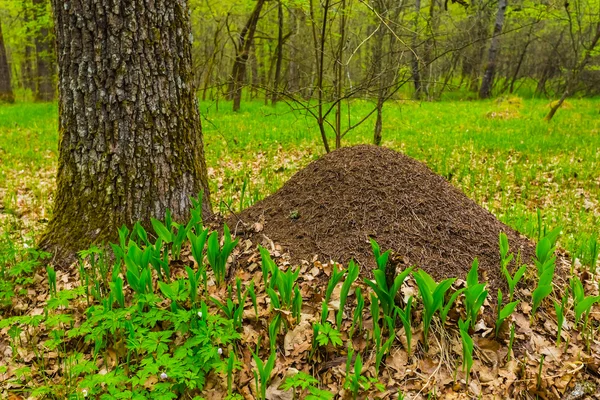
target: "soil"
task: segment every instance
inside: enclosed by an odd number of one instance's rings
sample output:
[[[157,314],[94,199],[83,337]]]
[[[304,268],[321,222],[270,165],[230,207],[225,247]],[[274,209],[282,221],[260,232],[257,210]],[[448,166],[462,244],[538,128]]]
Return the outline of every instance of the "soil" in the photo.
[[[345,264],[352,258],[361,265],[361,275],[366,276],[375,265],[369,239],[373,238],[380,244],[382,251],[391,248],[398,263],[422,268],[438,280],[450,277],[465,278],[475,257],[479,259],[480,280],[486,279],[494,295],[498,288],[506,288],[505,279],[500,271],[498,239],[500,231],[507,234],[511,249],[516,255],[520,250],[523,262],[529,262],[535,250],[532,243],[504,224],[422,163],[390,149],[369,145],[362,145],[339,149],[313,162],[293,176],[280,190],[244,211],[228,222],[235,225],[239,219],[245,223],[246,229],[237,224],[237,234],[252,239],[256,243],[264,235],[283,247],[293,261],[310,260],[317,254],[322,261],[332,260]]]

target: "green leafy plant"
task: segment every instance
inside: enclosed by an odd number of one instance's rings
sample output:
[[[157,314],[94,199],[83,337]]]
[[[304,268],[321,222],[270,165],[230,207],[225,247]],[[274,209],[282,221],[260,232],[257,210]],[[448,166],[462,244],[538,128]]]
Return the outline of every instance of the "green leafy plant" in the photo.
[[[458,297],[459,296],[466,290],[466,288],[462,288],[460,289],[455,291],[450,298],[447,303],[446,302],[440,310],[440,321],[441,321],[443,325],[445,325],[447,320],[447,317],[452,307],[452,306]]]
[[[559,235],[555,229],[547,236],[541,239],[536,248],[536,256],[535,263],[538,275],[538,280],[536,289],[532,292],[532,307],[531,318],[534,319],[537,311],[542,302],[553,290],[552,282],[554,277],[555,267],[554,244],[556,239],[554,235]]]
[[[344,388],[351,390],[353,395],[353,399],[357,398],[359,390],[366,388],[368,384],[368,380],[362,374],[362,359],[360,353],[356,353],[354,364],[351,373],[351,363],[354,353],[353,349],[349,348],[347,359],[346,372],[346,379],[344,384]]]
[[[510,326],[510,333],[508,349],[507,356],[507,361],[510,361],[512,353],[513,346],[515,337],[515,325],[513,322]]]
[[[467,286],[465,292],[465,306],[468,319],[471,321],[472,327],[474,326],[481,308],[487,298],[488,292],[485,288],[486,284],[484,283],[479,283],[478,278],[478,260],[476,257],[467,276]]]
[[[264,284],[265,288],[273,286],[270,283],[270,276],[274,277],[278,270],[277,266],[271,257],[270,252],[265,248],[259,245],[259,250],[261,257],[261,266]]]
[[[378,270],[382,270],[385,274],[385,272],[388,262],[389,257],[391,252],[389,250],[383,253],[382,253],[379,245],[374,239],[370,238],[370,242]]]
[[[226,274],[226,266],[227,260],[234,248],[238,245],[239,239],[233,240],[229,229],[227,225],[224,225],[223,242],[223,246],[219,246],[218,234],[216,231],[211,233],[207,241],[207,255],[209,263],[213,271],[217,285],[219,286],[223,284]]]
[[[405,309],[398,307],[396,311],[401,321],[403,326],[407,344],[406,348],[409,358],[412,353],[412,315],[411,311],[413,298],[414,297],[410,296],[406,303]]]
[[[277,288],[279,292],[280,296],[280,300],[283,307],[287,309],[291,309],[293,304],[294,286],[298,277],[300,272],[300,267],[295,272],[290,268],[285,272],[278,271],[280,272],[277,275]]]
[[[581,281],[578,277],[573,277],[571,280],[571,290],[573,294],[574,303],[575,321],[576,326],[581,321],[581,317],[585,314],[585,325],[587,325],[587,321],[589,313],[591,309],[594,304],[600,301],[600,296],[585,296],[583,285]]]
[[[56,296],[57,292],[56,274],[55,269],[51,266],[47,266],[46,269],[48,277],[49,289],[51,296]]]
[[[348,266],[347,270],[347,274],[340,293],[340,302],[338,311],[336,317],[336,323],[337,327],[341,329],[341,325],[343,316],[343,312],[346,304],[348,294],[350,290],[351,286],[357,278],[359,274],[359,267],[352,259]]]
[[[270,324],[269,325],[269,334],[270,348],[272,352],[276,350],[276,345],[277,337],[280,331],[281,323],[281,314],[277,313],[273,318]]]
[[[300,394],[301,398],[308,400],[331,400],[334,398],[334,394],[328,391],[322,390],[317,387],[319,381],[310,375],[301,371],[293,375],[286,377],[280,388],[286,391],[292,389],[293,389],[293,399],[297,399]]]
[[[412,274],[417,284],[424,308],[423,317],[423,326],[424,344],[427,349],[428,345],[428,336],[431,322],[435,313],[441,309],[444,299],[446,293],[450,288],[455,280],[455,278],[449,278],[438,283],[428,274],[423,270],[419,270]]]
[[[496,320],[495,329],[495,336],[498,337],[499,332],[500,328],[505,320],[513,313],[519,301],[514,301],[507,304],[503,307],[502,305],[503,299],[502,292],[499,288],[498,293],[498,302],[497,309],[498,315]]]
[[[236,305],[230,297],[224,303],[213,297],[210,297],[210,300],[224,313],[226,317],[232,321],[234,329],[241,329],[242,327],[244,306],[245,306],[245,300],[247,296],[247,291],[244,295]]]
[[[513,258],[513,254],[509,252],[509,248],[508,239],[505,233],[501,232],[499,240],[501,261],[501,270],[505,277],[507,281],[509,288],[509,302],[512,302],[514,297],[514,293],[516,286],[520,281],[524,275],[527,269],[527,265],[523,265],[515,272],[514,276],[509,272],[508,267],[509,264]]]
[[[556,344],[560,346],[561,340],[561,336],[565,318],[565,314],[568,303],[568,298],[569,294],[567,290],[562,298],[560,303],[554,300],[554,305],[557,318],[557,335]]]
[[[209,228],[202,230],[198,236],[191,230],[188,231],[187,236],[190,242],[192,255],[194,259],[198,265],[198,271],[192,275],[196,277],[195,282],[196,290],[201,276],[205,291],[207,282],[206,268],[204,264],[204,250],[209,232]],[[188,270],[188,276],[192,276]],[[195,295],[193,300],[195,302]]]
[[[317,324],[317,329],[316,342],[318,346],[327,346],[329,343],[335,347],[343,345],[342,337],[341,333],[334,327],[328,322],[322,324]]]
[[[353,348],[349,347],[346,366],[346,376],[344,384],[344,388],[350,390],[352,393],[353,399],[357,398],[359,391],[364,390],[368,390],[376,380],[376,379],[371,380],[362,374],[363,365],[360,353],[357,353],[355,358]],[[352,369],[352,360],[354,357],[354,364]]]
[[[377,298],[381,305],[384,315],[391,317],[393,317],[395,304],[395,299],[398,292],[405,279],[412,271],[414,267],[409,267],[396,276],[391,287],[388,287],[385,270],[385,264],[383,269],[379,268],[373,271],[375,281],[365,280],[366,284],[371,287],[377,296]],[[385,257],[380,256],[380,260]]]
[[[459,323],[460,334],[463,347],[463,366],[466,376],[466,381],[468,385],[471,370],[473,363],[473,355],[474,343],[472,339],[469,334],[469,330],[471,323],[468,319],[465,321],[461,319]]]
[[[268,385],[270,381],[270,376],[275,364],[276,358],[276,351],[272,350],[270,355],[266,363],[261,360],[256,353],[252,352],[253,358],[256,364],[256,369],[253,371],[255,380],[256,389],[258,393],[260,399],[265,400],[266,398],[266,392]]]
[[[395,339],[394,325],[392,321],[392,318],[385,316],[387,323],[388,327],[388,331],[390,335],[386,341],[381,346],[381,339],[376,340],[377,343],[376,348],[376,353],[375,366],[376,376],[379,376],[380,366],[384,356],[388,354]],[[378,333],[381,335],[381,332]]]
[[[375,352],[378,353],[381,346],[382,334],[380,326],[379,327],[380,309],[379,304],[375,295],[372,292],[371,297],[371,315],[373,323],[373,333],[372,338],[375,344]]]
[[[165,219],[165,224],[158,220],[151,217],[151,224],[160,242],[165,245],[171,244],[171,255],[174,260],[179,260],[182,246],[192,227],[196,225],[199,221],[193,215],[187,225],[182,225],[171,221],[171,215],[170,210],[167,209]],[[135,232],[141,232],[142,239],[149,245],[145,231],[139,229]]]
[[[254,281],[253,281],[248,288],[248,293],[250,297],[252,302],[256,320],[258,320],[258,310],[257,297],[255,292],[255,288]]]
[[[352,325],[350,331],[350,335],[352,338],[354,330],[357,325],[361,331],[362,327],[363,318],[362,313],[364,309],[365,303],[364,297],[360,287],[358,287],[355,292],[356,300],[356,306],[353,315]]]
[[[338,270],[337,264],[333,265],[332,273],[328,282],[327,289],[326,287],[325,302],[329,302],[332,294],[335,288],[343,276],[346,271],[342,268]]]
[[[301,314],[303,298],[299,288],[297,284],[294,288],[294,298],[292,304],[292,316],[296,318],[296,322],[300,324],[301,318]]]

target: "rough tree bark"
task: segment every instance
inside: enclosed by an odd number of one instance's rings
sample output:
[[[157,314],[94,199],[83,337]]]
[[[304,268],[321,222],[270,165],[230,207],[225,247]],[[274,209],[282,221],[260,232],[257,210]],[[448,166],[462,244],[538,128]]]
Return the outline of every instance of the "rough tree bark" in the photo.
[[[201,127],[194,88],[191,52],[191,30],[187,0],[52,0],[58,52],[59,78],[59,163],[53,216],[39,246],[55,254],[57,264],[65,264],[72,259],[74,252],[85,248],[91,244],[114,239],[118,227],[140,221],[147,227],[151,217],[163,218],[166,210],[170,209],[175,220],[184,221],[189,217],[190,198],[204,191],[203,212],[211,214]]]
[[[41,22],[41,27],[36,30],[34,38],[36,54],[36,77],[35,100],[45,102],[54,101],[56,89],[55,74],[55,61],[53,37],[45,22]],[[48,0],[33,0],[34,12],[36,21],[44,21],[47,17],[46,5]]]
[[[0,102],[14,102],[14,95],[12,90],[11,83],[10,69],[8,63],[6,51],[3,37],[1,23],[0,26]]]
[[[493,85],[496,68],[496,63],[500,48],[500,36],[503,29],[505,17],[505,13],[507,6],[507,0],[498,0],[498,9],[495,22],[493,36],[490,45],[487,63],[480,88],[479,96],[482,100],[490,97]]]
[[[265,0],[258,0],[252,13],[248,21],[240,33],[236,49],[236,57],[234,61],[229,89],[229,96],[233,101],[233,111],[239,111],[241,103],[242,90],[246,76],[246,68],[258,22]]]

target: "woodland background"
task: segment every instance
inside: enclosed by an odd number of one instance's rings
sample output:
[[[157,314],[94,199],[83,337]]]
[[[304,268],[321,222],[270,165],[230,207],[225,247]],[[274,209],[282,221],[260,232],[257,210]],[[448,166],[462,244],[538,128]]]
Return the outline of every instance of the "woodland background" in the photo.
[[[341,119],[343,99],[364,98],[376,100],[379,108],[387,99],[416,98],[429,100],[483,98],[517,92],[520,96],[559,97],[568,91],[568,95],[594,96],[600,92],[597,43],[600,32],[600,2],[593,0],[490,1],[422,0],[258,0],[254,1],[190,0],[194,36],[195,81],[201,100],[234,99],[233,108],[239,108],[242,99],[262,99],[265,103],[285,101],[321,116],[312,106],[329,101]],[[50,2],[46,0],[1,0],[0,17],[12,87],[18,99],[54,100],[57,73]],[[339,120],[324,129],[343,130]]]

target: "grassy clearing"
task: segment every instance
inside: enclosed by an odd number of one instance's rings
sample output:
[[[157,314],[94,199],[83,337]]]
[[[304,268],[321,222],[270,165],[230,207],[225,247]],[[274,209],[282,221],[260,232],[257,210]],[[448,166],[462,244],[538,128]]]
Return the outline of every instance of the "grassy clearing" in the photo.
[[[549,105],[547,100],[506,99],[481,102],[442,102],[438,103],[390,102],[384,110],[383,144],[423,161],[509,225],[535,239],[538,235],[538,208],[543,218],[543,226],[562,226],[564,230],[560,245],[574,252],[596,232],[600,211],[600,123],[598,119],[599,100],[572,100],[568,108],[560,111],[551,125],[543,121]],[[293,173],[323,153],[313,119],[282,104],[275,109],[257,102],[244,104],[242,112],[233,114],[229,103],[201,103],[207,160],[215,208],[222,212],[244,208],[277,190]],[[31,103],[0,107],[0,203],[3,208],[1,229],[27,237],[38,232],[47,219],[57,159],[57,106]],[[346,136],[344,145],[371,142],[373,121],[368,121]],[[356,121],[370,109],[371,103],[356,100],[352,106],[352,122]]]

